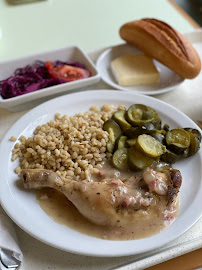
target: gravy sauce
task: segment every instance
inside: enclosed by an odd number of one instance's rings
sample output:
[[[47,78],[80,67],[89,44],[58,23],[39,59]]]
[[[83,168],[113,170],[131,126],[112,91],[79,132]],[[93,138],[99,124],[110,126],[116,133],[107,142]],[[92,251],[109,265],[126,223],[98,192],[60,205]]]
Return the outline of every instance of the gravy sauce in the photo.
[[[70,201],[60,192],[50,188],[44,188],[36,191],[38,201],[42,209],[55,221],[59,223],[67,226],[82,233],[98,238],[113,240],[130,240],[144,238],[158,233],[164,229],[172,223],[175,219],[178,213],[179,205],[179,200],[177,200],[175,205],[173,209],[173,218],[170,220],[169,218],[165,218],[164,210],[166,204],[164,196],[156,196],[156,201],[146,210],[140,210],[136,211],[136,221],[129,225],[123,227],[121,226],[103,226],[97,225],[92,223],[82,216]]]
[[[54,221],[67,226],[82,233],[99,238],[113,240],[128,240],[144,238],[158,233],[170,225],[177,217],[179,209],[179,196],[172,205],[171,209],[166,210],[167,200],[167,196],[160,196],[152,192],[147,192],[149,191],[148,187],[142,179],[142,174],[129,171],[127,172],[120,172],[108,163],[104,163],[98,174],[92,175],[90,180],[95,182],[104,180],[106,182],[119,179],[125,184],[131,187],[132,191],[141,193],[143,197],[147,195],[151,200],[151,205],[127,212],[123,211],[123,215],[127,215],[128,220],[131,220],[130,224],[122,226],[97,225],[91,222],[81,215],[74,205],[60,192],[50,188],[44,188],[36,191],[37,193],[37,199],[41,207]]]

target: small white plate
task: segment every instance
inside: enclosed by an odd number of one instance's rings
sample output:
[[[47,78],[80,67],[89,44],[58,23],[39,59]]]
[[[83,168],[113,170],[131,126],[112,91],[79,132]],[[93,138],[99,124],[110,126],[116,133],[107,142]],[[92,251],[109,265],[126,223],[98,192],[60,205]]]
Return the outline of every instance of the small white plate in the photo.
[[[125,91],[131,91],[137,93],[148,95],[155,95],[164,93],[172,90],[181,84],[185,80],[174,72],[159,62],[155,60],[153,60],[156,67],[160,74],[160,81],[157,83],[148,85],[126,86],[120,86],[113,75],[111,69],[111,61],[116,58],[123,55],[142,54],[142,52],[137,49],[133,46],[126,44],[122,44],[108,49],[101,54],[98,59],[96,64],[98,70],[101,77],[106,83],[114,88]]]
[[[90,71],[92,75],[91,77],[71,82],[61,84],[49,87],[35,91],[30,93],[15,97],[7,99],[3,99],[0,94],[0,107],[10,109],[12,110],[12,108],[32,101],[38,99],[45,97],[56,95],[72,90],[91,85],[99,81],[100,77],[97,71],[96,67],[88,56],[79,48],[75,46],[70,46],[36,54],[30,55],[23,57],[6,61],[0,62],[0,80],[3,80],[11,76],[17,68],[22,68],[28,65],[33,64],[36,60],[47,61],[54,61],[58,60],[63,61],[69,61],[78,62],[85,65],[86,69]]]
[[[0,148],[0,170],[1,174],[0,185],[0,201],[2,206],[7,213],[21,228],[34,237],[54,247],[67,251],[83,255],[112,257],[117,256],[124,256],[142,253],[161,247],[176,239],[184,233],[201,217],[202,213],[201,201],[202,195],[202,173],[201,169],[202,159],[202,150],[192,157],[188,158],[176,163],[174,167],[181,171],[183,180],[180,195],[181,204],[179,216],[171,226],[158,234],[147,238],[137,240],[125,241],[111,241],[92,237],[79,232],[57,223],[42,210],[36,200],[36,196],[34,191],[30,191],[19,188],[18,181],[18,177],[14,172],[14,168],[18,165],[18,161],[11,162],[11,154],[14,142],[8,141],[12,135],[18,138],[23,134],[27,137],[32,136],[36,126],[43,124],[54,118],[56,111],[62,114],[73,115],[79,112],[85,112],[93,105],[100,107],[104,104],[112,104],[116,106],[123,104],[128,108],[132,103],[140,103],[151,106],[158,111],[163,123],[168,123],[171,128],[183,126],[197,128],[196,124],[184,114],[170,105],[148,96],[113,90],[98,90],[75,93],[63,96],[49,101],[40,105],[29,112],[16,122],[3,139]]]

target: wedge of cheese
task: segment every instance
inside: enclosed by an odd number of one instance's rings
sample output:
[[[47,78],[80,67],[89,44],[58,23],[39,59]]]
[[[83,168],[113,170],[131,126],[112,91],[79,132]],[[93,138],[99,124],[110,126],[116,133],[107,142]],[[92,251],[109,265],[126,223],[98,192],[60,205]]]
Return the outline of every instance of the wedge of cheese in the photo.
[[[150,84],[158,82],[160,77],[158,72],[151,58],[147,56],[140,54],[136,55],[124,55],[119,57],[115,59],[111,62],[111,66],[113,74],[119,85],[124,86],[130,86],[137,85]]]

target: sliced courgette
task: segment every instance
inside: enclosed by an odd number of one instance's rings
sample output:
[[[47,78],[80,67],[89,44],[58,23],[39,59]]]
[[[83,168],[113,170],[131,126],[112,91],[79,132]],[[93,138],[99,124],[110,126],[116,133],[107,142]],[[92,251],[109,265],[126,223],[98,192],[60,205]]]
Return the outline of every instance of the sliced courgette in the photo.
[[[200,148],[200,141],[198,140],[198,136],[195,136],[194,133],[188,132],[188,133],[190,137],[190,145],[188,149],[189,149],[188,154],[188,156],[191,156],[197,153]]]
[[[175,153],[179,155],[183,155],[185,151],[190,145],[190,137],[188,133],[188,132],[183,129],[177,128],[179,129],[173,129],[167,132],[166,135],[166,143],[168,148]]]
[[[107,145],[106,143],[107,150],[109,153],[113,153],[115,145],[116,140],[114,134],[113,130],[114,129],[110,128],[108,130],[109,137],[108,138]]]
[[[155,127],[156,129],[161,130],[161,123],[162,123],[160,118],[158,114],[157,113],[156,111],[154,118],[155,119],[151,122]]]
[[[127,148],[127,142],[126,142],[128,138],[125,136],[120,136],[116,141],[115,149],[116,147],[116,149]]]
[[[165,143],[165,139],[166,131],[164,130],[157,130],[157,131],[151,134],[151,136],[155,138],[157,140],[163,144]]]
[[[184,130],[189,132],[193,134],[195,136],[196,136],[200,143],[201,141],[201,134],[199,130],[191,128],[184,128]]]
[[[140,134],[140,130],[138,126],[137,127],[133,127],[126,129],[123,131],[124,135],[125,135],[130,139],[137,138]]]
[[[113,155],[112,160],[112,164],[118,169],[122,171],[126,171],[129,170],[128,165],[128,149],[126,148],[123,148],[116,150]]]
[[[106,121],[103,126],[103,129],[108,132],[109,135],[107,145],[107,151],[111,153],[113,153],[115,145],[115,143],[118,137],[120,137],[122,133],[121,130],[121,128],[119,126],[114,120],[110,119]]]
[[[163,130],[168,131],[170,130],[168,129],[170,129],[168,124],[164,124],[163,129]]]
[[[152,123],[147,123],[143,124],[140,128],[140,134],[145,134],[143,133],[147,134],[151,134],[155,132],[156,132],[156,128],[154,124]]]
[[[161,120],[157,112],[152,108],[148,106],[146,106],[142,104],[135,104],[131,106],[130,106],[128,110],[127,111],[127,116],[126,116],[129,123],[136,126],[141,126],[144,124],[148,123],[152,123],[155,127],[157,129],[161,129]]]
[[[137,138],[132,138],[134,139],[128,139],[126,142],[129,147],[131,147],[135,145],[137,140]]]
[[[131,127],[131,125],[127,122],[126,117],[126,111],[124,110],[119,110],[117,111],[113,114],[112,119],[116,121],[118,123],[122,130],[124,130]]]
[[[131,105],[127,111],[127,119],[130,124],[134,125],[141,126],[145,123],[151,123],[155,118],[155,111],[151,108],[147,106],[140,104],[133,104],[135,105]]]
[[[172,164],[179,160],[181,157],[173,152],[167,149],[166,150],[161,156],[160,159],[165,162]]]
[[[144,134],[151,134],[156,132],[156,130],[155,126],[151,123],[146,123],[141,126],[138,126],[125,129],[123,132],[127,137],[131,139],[133,138],[137,138],[139,135]]]
[[[163,146],[160,142],[150,135],[144,134],[140,135],[139,135],[137,139],[136,146],[139,150],[147,156],[154,157],[152,158],[157,158],[163,154],[165,150],[165,146]]]
[[[128,165],[130,169],[130,170],[135,171],[141,171],[150,166],[155,162],[155,159],[152,158],[145,155],[139,151],[134,147],[130,148],[128,148]]]

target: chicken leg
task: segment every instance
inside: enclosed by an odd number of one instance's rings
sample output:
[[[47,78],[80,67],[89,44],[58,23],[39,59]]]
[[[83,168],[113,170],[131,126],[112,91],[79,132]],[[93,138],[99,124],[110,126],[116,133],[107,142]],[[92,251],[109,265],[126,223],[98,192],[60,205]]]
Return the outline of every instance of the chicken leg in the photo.
[[[153,204],[154,212],[158,212],[158,206],[156,202],[159,200],[159,196],[155,194],[155,192],[148,192],[148,187],[145,191],[142,187],[136,188],[134,183],[130,181],[123,182],[119,179],[107,181],[94,182],[85,180],[81,181],[77,181],[60,178],[55,172],[47,170],[27,169],[22,170],[21,177],[25,188],[30,189],[39,189],[45,187],[53,188],[61,192],[73,203],[80,213],[92,222],[100,225],[123,226],[131,223],[136,222],[137,212],[142,209],[144,213],[142,214],[146,219],[145,210],[149,209],[149,206]],[[170,192],[163,196],[160,196],[165,202],[165,209],[169,200],[170,203],[173,198],[174,191]],[[162,211],[165,211],[164,207]]]
[[[128,189],[121,180],[114,181],[109,182],[111,183],[103,182],[92,182],[84,180],[79,182],[67,179],[64,181],[54,172],[46,170],[26,169],[22,170],[21,177],[25,188],[30,189],[39,189],[44,187],[48,187],[53,188],[60,191],[72,202],[82,215],[83,215],[92,222],[97,224],[104,225],[108,225],[125,224],[131,221],[131,216],[129,212],[125,211],[121,211],[125,206],[125,202],[132,200],[131,198],[134,198],[130,193]]]

